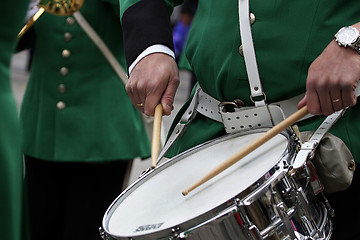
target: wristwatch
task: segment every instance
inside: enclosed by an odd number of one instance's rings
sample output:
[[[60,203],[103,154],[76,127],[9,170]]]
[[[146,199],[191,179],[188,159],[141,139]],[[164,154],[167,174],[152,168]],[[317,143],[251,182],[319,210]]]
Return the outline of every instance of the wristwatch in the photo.
[[[335,39],[339,46],[345,47],[349,47],[353,49],[359,53],[360,55],[360,35],[358,30],[354,27],[350,26],[345,26],[347,27],[342,27],[335,35]]]

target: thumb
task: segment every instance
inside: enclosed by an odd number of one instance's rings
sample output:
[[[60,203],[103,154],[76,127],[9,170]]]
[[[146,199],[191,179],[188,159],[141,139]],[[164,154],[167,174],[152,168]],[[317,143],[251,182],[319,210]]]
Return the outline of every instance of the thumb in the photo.
[[[170,115],[172,110],[174,109],[174,107],[173,105],[175,97],[176,91],[179,85],[179,81],[169,81],[169,83],[163,94],[161,101],[161,102],[163,109],[163,114],[166,115]]]

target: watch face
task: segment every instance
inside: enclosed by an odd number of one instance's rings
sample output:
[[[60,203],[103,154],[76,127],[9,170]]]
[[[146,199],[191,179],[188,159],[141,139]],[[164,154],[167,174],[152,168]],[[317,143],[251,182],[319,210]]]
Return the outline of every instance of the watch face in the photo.
[[[354,43],[357,39],[359,35],[359,33],[356,28],[350,27],[344,27],[340,29],[336,35],[336,38],[339,43],[345,46],[347,46]]]

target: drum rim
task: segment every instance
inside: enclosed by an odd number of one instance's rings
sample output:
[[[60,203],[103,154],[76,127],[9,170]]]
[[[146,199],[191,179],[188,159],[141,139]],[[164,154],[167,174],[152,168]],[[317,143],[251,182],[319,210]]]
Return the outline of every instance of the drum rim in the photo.
[[[207,220],[216,214],[235,205],[229,205],[228,201],[237,197],[235,196],[227,201],[188,221],[180,223],[176,226],[158,231],[140,235],[132,236],[116,236],[111,234],[108,227],[109,220],[114,212],[124,199],[139,187],[142,185],[140,183],[153,176],[157,171],[161,171],[172,165],[191,154],[195,152],[211,146],[223,141],[225,141],[233,138],[247,135],[255,133],[260,133],[265,132],[271,128],[263,128],[261,129],[257,129],[234,133],[224,135],[197,145],[171,158],[160,164],[154,169],[149,169],[134,182],[123,191],[111,204],[105,212],[102,222],[102,230],[106,233],[104,234],[114,240],[131,239],[168,239],[169,234],[173,229],[179,226],[183,229],[178,232],[181,233]],[[288,142],[285,150],[279,157],[279,159],[269,171],[271,171],[287,154],[293,155],[293,151],[288,150],[294,146],[294,140]],[[284,136],[289,140],[291,139],[292,134],[289,129],[286,129],[279,134]],[[252,184],[245,189],[247,189],[260,181],[263,182],[264,175],[262,176]],[[289,160],[294,157],[290,156]]]

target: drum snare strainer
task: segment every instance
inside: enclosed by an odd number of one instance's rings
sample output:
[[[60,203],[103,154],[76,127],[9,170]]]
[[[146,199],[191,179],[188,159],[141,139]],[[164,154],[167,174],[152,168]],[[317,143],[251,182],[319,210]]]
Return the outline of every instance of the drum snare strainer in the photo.
[[[263,134],[266,129],[233,134],[206,143],[193,148],[169,160],[143,176],[130,186],[113,202],[104,215],[101,231],[102,239],[202,239],[206,240],[227,239],[329,239],[332,231],[332,223],[329,217],[329,206],[325,207],[323,194],[314,194],[314,185],[317,190],[321,189],[321,184],[316,177],[316,173],[309,163],[296,172],[291,169],[291,164],[298,150],[298,142],[296,137],[288,131],[276,136],[223,172],[191,192],[188,196],[183,196],[181,192],[220,164],[230,156]]]

